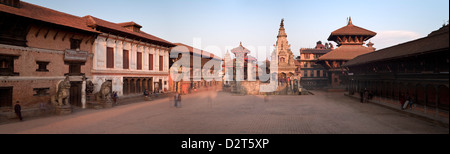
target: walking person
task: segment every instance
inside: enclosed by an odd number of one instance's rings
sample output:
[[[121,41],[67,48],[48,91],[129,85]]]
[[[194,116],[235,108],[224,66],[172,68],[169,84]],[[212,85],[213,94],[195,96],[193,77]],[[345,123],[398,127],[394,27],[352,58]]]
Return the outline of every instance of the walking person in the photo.
[[[149,95],[149,93],[147,89],[145,89],[144,94],[145,97],[148,97]]]
[[[174,107],[178,107],[178,99],[179,95],[177,92],[174,96]]]
[[[404,107],[403,107],[406,101],[405,95],[402,93],[400,96],[399,100],[401,105],[401,110],[404,110]]]
[[[178,95],[177,98],[177,104],[178,108],[181,108],[182,107],[181,100],[181,96],[178,92],[177,94]]]
[[[368,103],[369,97],[369,90],[368,92],[367,87],[364,91],[364,103]]]
[[[19,101],[17,101],[14,107],[14,110],[16,114],[20,120],[20,121],[24,121],[23,120],[21,112],[21,106]]]
[[[362,90],[360,90],[359,94],[360,92],[360,102],[363,103],[364,103],[364,91]]]
[[[113,98],[114,104],[118,105],[116,104],[118,104],[117,101],[118,95],[116,91],[114,92],[113,93]]]

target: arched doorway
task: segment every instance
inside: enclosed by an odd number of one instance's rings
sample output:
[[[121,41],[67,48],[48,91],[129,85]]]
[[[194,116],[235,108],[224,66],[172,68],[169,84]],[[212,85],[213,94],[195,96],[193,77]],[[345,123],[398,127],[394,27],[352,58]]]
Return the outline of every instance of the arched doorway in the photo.
[[[449,111],[449,88],[447,86],[443,85],[441,85],[438,90],[439,92],[439,102],[438,107],[443,110]]]
[[[141,86],[141,79],[137,79],[136,82],[136,87],[137,91],[135,92],[140,93],[141,93],[141,89],[142,91]]]
[[[142,92],[144,92],[147,88],[147,79],[143,78],[145,79],[142,79],[142,84],[141,82],[142,86]]]
[[[123,84],[123,93],[124,95],[128,95],[129,93],[129,80],[128,79],[124,79]]]
[[[427,98],[426,105],[432,107],[436,107],[437,100],[436,99],[436,90],[434,86],[432,85],[427,85],[426,90],[427,88],[427,94],[426,92],[427,96],[426,96]]]
[[[426,100],[425,95],[425,89],[422,85],[418,84],[416,87],[417,91],[417,103],[421,105],[425,105],[425,98]]]
[[[130,82],[130,94],[132,94],[136,93],[136,87],[135,89],[136,85],[135,87],[136,82],[135,84],[135,79],[131,79]]]

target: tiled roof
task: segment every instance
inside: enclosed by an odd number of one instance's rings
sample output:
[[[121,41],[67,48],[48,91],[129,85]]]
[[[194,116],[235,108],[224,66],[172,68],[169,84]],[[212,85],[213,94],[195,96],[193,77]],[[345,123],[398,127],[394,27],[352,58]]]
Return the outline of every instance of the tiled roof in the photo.
[[[328,60],[350,60],[360,55],[369,53],[373,51],[372,49],[359,45],[344,45],[340,47],[339,47],[324,55],[318,58],[319,61]]]
[[[0,12],[5,12],[11,14],[28,18],[53,24],[60,25],[67,27],[74,28],[80,30],[97,33],[101,33],[87,26],[86,23],[85,19],[84,19],[80,17],[64,13],[47,8],[28,3],[24,2],[20,2],[20,7],[18,8],[0,4]]]
[[[341,28],[332,32],[328,39],[330,41],[334,40],[336,36],[347,35],[355,35],[366,36],[370,36],[372,37],[376,35],[377,33],[374,32],[354,25],[353,24],[350,18],[348,25]]]
[[[432,32],[429,36],[408,42],[390,47],[383,49],[367,54],[359,56],[352,60],[347,62],[344,66],[350,66],[363,64],[368,63],[385,60],[411,56],[435,51],[445,49],[446,49],[448,53],[449,43],[449,27],[448,25],[436,31]]]
[[[302,54],[306,53],[315,54],[325,54],[333,50],[334,49],[322,49],[306,48],[302,48],[301,50],[300,48],[300,53]]]
[[[107,21],[91,16],[87,15],[89,16],[82,17],[87,21],[88,26],[92,27],[93,28],[101,27],[117,32],[134,36],[151,42],[152,43],[164,46],[171,47],[176,46],[170,42],[154,36],[141,31],[139,32],[135,32],[127,29],[121,26],[120,24],[114,23]]]
[[[142,28],[142,26],[132,21],[130,22],[119,23],[117,24],[123,27],[130,26],[136,26],[140,28]]]
[[[182,46],[186,47],[189,51],[191,53],[195,53],[195,54],[204,56],[208,56],[214,59],[218,60],[222,60],[223,59],[209,52],[195,48],[188,45],[186,45],[182,43],[173,43],[177,46]],[[197,50],[194,50],[195,49]]]

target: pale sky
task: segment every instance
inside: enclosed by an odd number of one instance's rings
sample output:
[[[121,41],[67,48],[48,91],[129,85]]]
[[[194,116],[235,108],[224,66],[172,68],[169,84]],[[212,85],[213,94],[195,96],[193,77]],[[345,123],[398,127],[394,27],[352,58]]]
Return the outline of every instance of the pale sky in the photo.
[[[201,48],[222,57],[227,49],[237,47],[241,41],[252,51],[251,55],[257,57],[260,61],[265,60],[266,54],[276,42],[280,21],[284,17],[286,31],[293,53],[298,57],[300,48],[313,48],[317,41],[328,42],[327,39],[331,32],[347,25],[347,17],[351,16],[354,25],[379,33],[371,40],[377,49],[380,49],[426,36],[433,31],[438,29],[449,20],[449,0],[319,0],[188,0],[79,0],[22,0],[27,2],[81,17],[86,15],[90,15],[115,23],[133,21],[143,26],[142,30],[146,32],[171,42],[192,45],[194,39],[201,39]]]

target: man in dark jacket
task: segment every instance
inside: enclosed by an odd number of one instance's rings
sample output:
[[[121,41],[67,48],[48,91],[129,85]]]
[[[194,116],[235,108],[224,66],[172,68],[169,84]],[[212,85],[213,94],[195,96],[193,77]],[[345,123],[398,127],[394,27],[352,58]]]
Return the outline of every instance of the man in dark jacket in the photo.
[[[20,121],[24,121],[23,120],[21,113],[21,106],[19,101],[17,101],[15,106],[14,107],[15,112],[18,117],[19,117]]]

